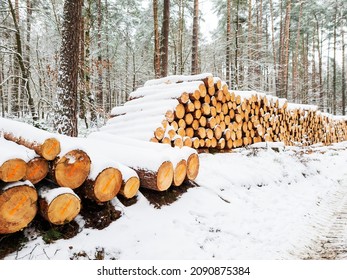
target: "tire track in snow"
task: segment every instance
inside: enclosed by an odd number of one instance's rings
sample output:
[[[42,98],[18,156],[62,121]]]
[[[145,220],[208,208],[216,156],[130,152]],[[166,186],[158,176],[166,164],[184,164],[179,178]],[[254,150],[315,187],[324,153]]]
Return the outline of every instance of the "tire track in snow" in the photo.
[[[335,193],[330,201],[324,208],[324,215],[316,219],[317,233],[311,245],[306,246],[307,250],[301,257],[303,259],[310,259],[323,260],[321,259],[336,260],[347,259],[347,186],[347,180],[343,180],[344,184],[339,191]]]

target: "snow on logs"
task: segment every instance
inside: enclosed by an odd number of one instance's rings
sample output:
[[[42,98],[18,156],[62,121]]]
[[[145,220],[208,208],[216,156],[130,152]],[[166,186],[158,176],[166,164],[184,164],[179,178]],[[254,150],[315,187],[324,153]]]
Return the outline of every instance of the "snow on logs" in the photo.
[[[159,79],[147,81],[144,86],[131,93],[128,101],[122,106],[113,108],[111,112],[111,118],[99,131],[130,138],[168,144],[174,147],[191,147],[200,151],[222,151],[249,145],[259,142],[265,142],[280,141],[287,145],[309,145],[317,143],[329,144],[347,140],[347,119],[320,112],[316,106],[297,104],[290,104],[287,100],[251,91],[233,91],[219,78],[207,73],[189,76],[171,76]]]
[[[79,197],[71,188],[61,187],[55,185],[50,182],[46,181],[41,181],[38,187],[38,197],[39,211],[42,217],[52,224],[58,225],[62,225],[71,222],[79,213],[81,209],[81,201]]]
[[[54,160],[60,152],[60,144],[58,140],[54,137],[54,134],[35,127],[29,124],[24,123],[11,120],[10,119],[0,118],[0,133],[5,139],[10,140],[26,147],[35,151],[39,155],[48,160]]]
[[[38,195],[34,185],[28,181],[20,182],[6,183],[0,183],[0,234],[8,234],[16,232],[26,227],[34,218],[37,212],[38,207],[37,206]]]
[[[45,178],[48,172],[48,162],[44,159],[36,154],[34,151],[10,141],[3,139],[5,138],[0,137],[0,145],[1,149],[0,160],[0,180],[7,182],[15,182],[21,180],[28,180],[34,184],[40,181]]]
[[[99,157],[106,158],[108,157],[116,160],[126,166],[127,166],[136,171],[139,178],[141,186],[147,188],[159,191],[163,191],[168,189],[172,185],[174,172],[174,168],[169,156],[169,155],[157,152],[153,152],[153,150],[148,150],[140,146],[125,145],[120,143],[114,143],[110,141],[104,141],[89,138],[85,139],[79,139],[79,144],[87,150],[89,146],[91,153],[94,147],[99,147],[97,150]]]

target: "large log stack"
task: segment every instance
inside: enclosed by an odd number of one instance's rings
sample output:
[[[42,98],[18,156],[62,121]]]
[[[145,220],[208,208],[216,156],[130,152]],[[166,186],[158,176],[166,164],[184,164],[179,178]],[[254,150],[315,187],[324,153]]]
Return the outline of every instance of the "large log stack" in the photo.
[[[25,228],[34,218],[37,212],[49,222],[56,225],[68,223],[77,217],[84,204],[92,201],[102,204],[110,201],[119,195],[129,199],[135,196],[141,187],[157,191],[166,191],[169,187],[177,188],[189,180],[195,180],[199,172],[199,159],[198,152],[225,151],[263,141],[280,141],[287,145],[310,145],[316,143],[328,144],[347,140],[347,119],[322,113],[315,106],[292,104],[286,100],[255,92],[232,91],[218,78],[208,73],[193,76],[172,76],[146,82],[144,86],[131,93],[129,100],[124,106],[112,108],[111,117],[102,128],[84,138],[74,138],[51,133],[21,122],[0,118],[0,234],[9,234]]]
[[[218,78],[207,73],[193,76],[171,76],[146,82],[144,86],[131,93],[129,101],[122,106],[113,108],[111,114],[111,119],[100,130],[105,133],[137,139],[169,144],[174,147],[190,146],[200,151],[216,151],[227,150],[265,141],[280,141],[288,145],[309,145],[317,143],[329,144],[347,140],[347,118],[338,117],[320,112],[316,106],[297,104],[290,104],[287,100],[268,95],[250,91],[234,91],[229,89],[225,83]]]

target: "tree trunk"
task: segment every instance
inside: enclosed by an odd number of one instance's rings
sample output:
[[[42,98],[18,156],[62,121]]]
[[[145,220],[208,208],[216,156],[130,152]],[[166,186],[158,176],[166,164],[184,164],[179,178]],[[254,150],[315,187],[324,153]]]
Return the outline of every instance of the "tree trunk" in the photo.
[[[289,60],[289,55],[290,35],[290,31],[291,11],[291,0],[287,0],[286,13],[285,19],[284,38],[283,42],[284,44],[282,64],[283,71],[282,72],[282,77],[283,85],[281,91],[281,97],[288,98],[288,80]]]
[[[275,80],[275,90],[274,90],[277,94],[278,76],[278,71],[277,60],[277,56],[275,42],[275,38],[274,21],[273,8],[273,4],[272,0],[270,0],[270,7],[271,25],[271,37],[273,53],[274,72]]]
[[[300,42],[301,26],[301,20],[303,11],[303,7],[304,3],[303,0],[300,4],[300,10],[298,20],[297,32],[296,36],[295,49],[293,54],[292,65],[292,99],[296,102],[297,102],[299,93],[299,83],[298,66],[299,46]]]
[[[198,74],[199,65],[198,64],[198,45],[199,25],[199,5],[198,0],[194,0],[194,9],[193,26],[192,45],[192,61],[191,74]]]
[[[319,29],[320,31],[319,25],[319,21],[317,15],[315,15],[316,22],[317,36],[317,41],[318,59],[319,60],[318,63],[319,63],[318,68],[319,83],[318,87],[319,99],[319,103],[320,110],[322,110],[323,112],[324,106],[324,98],[323,93],[324,95],[323,88],[323,81],[322,58],[322,49],[321,51],[322,43],[321,45],[322,35],[320,39],[320,34]]]
[[[103,111],[103,81],[102,72],[103,67],[102,62],[102,41],[101,43],[102,37],[101,33],[102,31],[102,13],[101,0],[98,0],[97,5],[97,44],[98,48],[97,65],[98,82],[97,83],[97,103],[98,111],[101,112]]]
[[[85,47],[84,74],[86,92],[86,96],[88,100],[90,113],[90,116],[92,124],[95,124],[97,120],[95,107],[96,107],[94,94],[91,89],[91,50],[91,38],[92,16],[92,12],[91,10],[92,0],[87,0],[86,12],[85,20],[84,18],[85,24]]]
[[[160,72],[161,68],[160,61],[160,40],[159,35],[158,16],[158,0],[153,0],[153,10],[154,30],[154,66],[155,78],[160,78],[161,74]]]
[[[55,125],[58,132],[65,135],[74,136],[78,136],[78,111],[77,100],[78,78],[79,52],[80,29],[82,0],[65,0],[64,7],[64,19],[62,35],[62,44],[60,56],[60,65],[58,81],[57,98],[57,105]]]
[[[337,84],[337,69],[336,62],[337,42],[337,3],[335,3],[335,13],[334,18],[333,37],[333,86],[332,109],[333,109],[332,112],[335,116],[336,114],[337,110],[337,101],[336,96]]]
[[[29,108],[32,118],[34,122],[38,120],[38,118],[35,107],[34,101],[31,94],[29,82],[29,77],[28,68],[26,68],[23,55],[22,42],[20,31],[17,19],[18,17],[16,14],[12,4],[11,0],[8,0],[8,2],[10,9],[16,32],[15,36],[16,38],[16,61],[18,61],[19,67],[21,71],[21,77],[22,79],[25,83],[25,87],[26,93],[28,97],[28,102]],[[17,85],[18,87],[19,85],[19,81]]]
[[[168,61],[169,41],[169,32],[170,12],[170,0],[164,0],[163,19],[162,23],[161,38],[161,76],[165,78],[168,74]]]
[[[344,27],[343,22],[344,24],[344,20],[341,20],[341,30],[342,48],[342,79],[341,77],[342,85],[342,115],[346,115],[346,72],[345,63],[346,65],[345,58],[345,48]]]
[[[106,24],[106,29],[105,33],[106,39],[106,92],[107,94],[106,99],[105,110],[107,113],[111,110],[112,106],[112,102],[111,104],[112,98],[111,79],[111,67],[109,42],[110,44],[109,37],[109,26],[110,25]],[[109,21],[108,0],[105,0],[106,20],[107,23]]]
[[[184,25],[184,0],[180,0],[179,5],[179,37],[178,52],[178,56],[179,66],[178,64],[179,73],[181,76],[184,72],[184,60],[183,49]]]
[[[231,0],[227,0],[227,9],[226,36],[226,82],[228,85],[230,89],[231,85],[231,72],[230,74],[231,66],[231,45],[230,47],[231,41]]]
[[[316,73],[315,53],[316,50],[315,43],[316,38],[315,37],[316,31],[314,27],[312,38],[312,51],[311,70],[311,95],[312,95],[309,103],[312,103],[314,99],[315,104],[317,102],[317,98],[316,94],[317,92]]]
[[[235,48],[234,67],[234,79],[233,83],[234,83],[236,90],[239,86],[239,71],[238,67],[239,53],[239,30],[240,26],[239,19],[239,10],[240,0],[237,0],[236,9],[236,18],[235,25],[236,23],[235,38]]]

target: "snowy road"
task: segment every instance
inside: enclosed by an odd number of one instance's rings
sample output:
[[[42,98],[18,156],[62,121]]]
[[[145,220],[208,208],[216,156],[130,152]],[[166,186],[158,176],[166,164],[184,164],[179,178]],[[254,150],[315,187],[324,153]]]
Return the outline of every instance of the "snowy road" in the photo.
[[[335,198],[326,210],[326,214],[321,219],[320,224],[318,221],[319,228],[318,232],[322,235],[317,235],[317,239],[312,242],[312,245],[307,246],[308,251],[301,257],[305,259],[323,259],[336,260],[347,259],[347,191],[346,193],[347,185],[345,185],[343,190],[341,190],[335,194]]]

